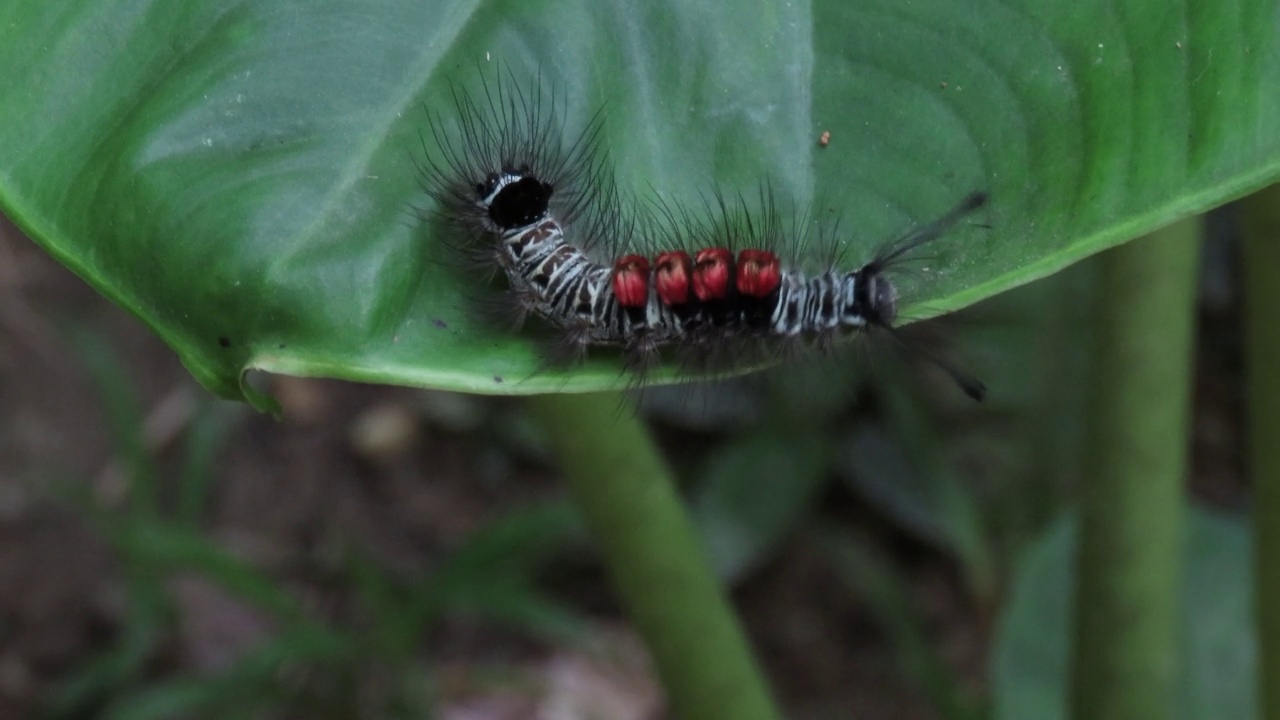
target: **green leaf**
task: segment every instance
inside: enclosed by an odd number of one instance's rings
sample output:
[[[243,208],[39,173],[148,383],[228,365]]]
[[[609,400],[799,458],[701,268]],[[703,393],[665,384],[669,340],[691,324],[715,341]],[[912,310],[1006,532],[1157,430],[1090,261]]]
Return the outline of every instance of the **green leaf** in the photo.
[[[707,462],[691,495],[691,511],[718,577],[731,584],[741,580],[770,558],[805,519],[821,491],[828,485],[832,452],[825,438],[817,434],[788,434],[784,431],[751,434],[717,448]]]
[[[936,709],[939,717],[955,720],[967,720],[990,717],[983,701],[971,690],[966,688],[956,673],[950,669],[936,645],[930,638],[925,617],[917,605],[908,581],[889,558],[871,542],[857,534],[838,527],[826,527],[818,531],[841,580],[865,601],[880,628],[890,639],[902,672],[924,692]]]
[[[1247,526],[1239,519],[1193,508],[1186,530],[1184,580],[1182,590],[1182,680],[1178,685],[1177,720],[1252,720],[1255,716],[1256,643],[1253,630],[1251,556]],[[1035,718],[1049,720],[1068,717],[1065,710],[1068,658],[1070,605],[1073,594],[1076,537],[1074,522],[1061,522],[1049,530],[1029,551],[1013,585],[1012,596],[999,621],[992,664],[998,719]]]
[[[288,675],[320,666],[340,664],[351,659],[351,644],[346,637],[317,626],[306,625],[287,629],[255,646],[224,671],[214,674],[177,676],[130,693],[114,703],[103,715],[110,720],[147,720],[178,717],[207,717],[230,718],[253,717],[259,712],[283,706],[292,688]]]
[[[873,426],[859,427],[841,446],[841,464],[847,484],[892,519],[902,529],[960,560],[964,577],[971,588],[986,591],[994,582],[994,554],[979,497],[966,483],[963,476],[940,456],[938,431],[925,423],[921,407],[906,407],[912,404],[908,398],[889,398],[889,417],[908,427],[915,425],[916,431],[895,444],[884,431]]]
[[[556,639],[581,636],[582,620],[569,608],[542,593],[537,587],[536,575],[553,557],[581,543],[585,531],[579,514],[567,503],[557,501],[521,509],[496,518],[477,530],[451,551],[440,567],[417,584],[415,596],[420,612],[424,606],[429,614],[438,606],[447,612],[462,613],[505,624],[510,627]]]
[[[235,596],[248,602],[282,620],[305,622],[308,614],[280,583],[210,539],[177,523],[141,520],[116,520],[108,530],[108,535],[131,565],[159,572],[186,570],[195,571]]]
[[[0,206],[50,253],[155,330],[209,389],[270,406],[241,379],[248,368],[501,394],[614,388],[628,382],[608,358],[569,372],[546,372],[529,337],[482,326],[469,314],[468,285],[435,251],[435,239],[414,209],[430,209],[416,174],[428,109],[448,113],[449,82],[471,90],[500,64],[569,98],[564,133],[574,135],[598,106],[607,109],[604,139],[626,191],[694,202],[711,187],[750,192],[767,176],[780,197],[824,216],[843,215],[849,262],[865,261],[875,246],[911,222],[935,217],[970,189],[990,190],[989,231],[968,228],[939,242],[932,270],[910,290],[908,313],[922,315],[954,309],[1037,277],[1186,214],[1201,211],[1280,177],[1280,26],[1272,0],[1182,3],[1142,0],[1116,4],[924,0],[753,4],[749,11],[724,3],[363,0],[211,0],[197,4],[139,0],[68,0],[56,3],[13,2],[0,5]]]

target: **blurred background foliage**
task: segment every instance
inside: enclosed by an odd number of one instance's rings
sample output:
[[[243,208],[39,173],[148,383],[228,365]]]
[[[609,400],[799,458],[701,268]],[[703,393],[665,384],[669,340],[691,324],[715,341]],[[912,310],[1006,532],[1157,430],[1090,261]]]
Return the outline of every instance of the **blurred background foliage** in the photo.
[[[160,344],[9,230],[0,244],[0,393],[0,509],[0,717],[114,718],[661,717],[661,698],[639,645],[623,620],[575,512],[561,496],[545,440],[516,401],[278,377],[262,379],[285,406],[285,424],[206,397]],[[860,343],[838,358],[787,365],[760,376],[703,386],[646,390],[640,404],[678,476],[718,572],[729,585],[788,717],[920,718],[1063,718],[1072,573],[1073,497],[1087,426],[1094,260],[948,317],[915,327],[917,342],[983,378],[992,391],[986,404],[972,404],[932,365],[885,342]],[[1190,525],[1187,529],[1180,718],[1254,718],[1249,542],[1242,518],[1239,317],[1233,209],[1210,215],[1202,267]]]

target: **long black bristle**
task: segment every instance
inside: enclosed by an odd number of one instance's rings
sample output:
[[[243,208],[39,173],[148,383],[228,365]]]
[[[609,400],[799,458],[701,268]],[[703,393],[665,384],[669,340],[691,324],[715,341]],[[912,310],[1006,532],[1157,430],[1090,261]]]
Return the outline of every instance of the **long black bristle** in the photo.
[[[884,250],[873,262],[875,267],[883,268],[907,253],[938,238],[968,214],[984,205],[988,199],[988,194],[980,190],[970,193],[942,217],[934,221],[909,230],[905,235],[887,245]]]

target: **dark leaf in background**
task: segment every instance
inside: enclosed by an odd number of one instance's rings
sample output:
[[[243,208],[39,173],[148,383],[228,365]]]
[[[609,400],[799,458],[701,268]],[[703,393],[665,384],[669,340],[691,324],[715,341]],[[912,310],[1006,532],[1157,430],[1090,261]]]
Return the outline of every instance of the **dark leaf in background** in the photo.
[[[1256,716],[1255,698],[1256,648],[1253,624],[1250,541],[1247,527],[1241,518],[1193,508],[1185,532],[1185,564],[1182,592],[1183,613],[1182,674],[1178,685],[1177,720],[1253,720]],[[1073,596],[1073,573],[1076,538],[1074,524],[1065,520],[1054,525],[1027,552],[1014,583],[1010,600],[1003,609],[991,664],[998,720],[1030,718],[1057,720],[1067,717],[1066,710],[1070,607]]]

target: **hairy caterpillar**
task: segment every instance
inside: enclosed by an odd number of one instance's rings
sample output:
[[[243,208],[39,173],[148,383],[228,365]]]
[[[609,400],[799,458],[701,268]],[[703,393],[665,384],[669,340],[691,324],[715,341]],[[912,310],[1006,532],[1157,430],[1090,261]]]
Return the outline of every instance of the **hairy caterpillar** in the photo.
[[[786,228],[768,185],[762,188],[757,208],[715,193],[700,213],[686,207],[658,205],[644,215],[622,199],[600,143],[601,115],[597,112],[573,141],[562,141],[560,108],[537,87],[525,92],[508,77],[484,82],[482,93],[474,96],[454,89],[455,130],[437,114],[432,115],[430,137],[435,144],[422,167],[425,188],[453,246],[479,266],[505,274],[509,290],[501,302],[518,326],[531,313],[546,321],[560,335],[559,354],[580,359],[592,347],[618,348],[629,368],[643,374],[666,352],[701,369],[723,370],[755,363],[799,343],[829,349],[837,338],[877,328],[892,332],[897,313],[898,290],[887,272],[912,251],[937,238],[987,201],[986,193],[972,192],[937,220],[911,229],[885,245],[871,261],[851,269],[828,268],[811,274],[781,259],[783,248],[810,241],[809,223],[794,221]],[[932,357],[973,399],[986,394],[982,384]]]

